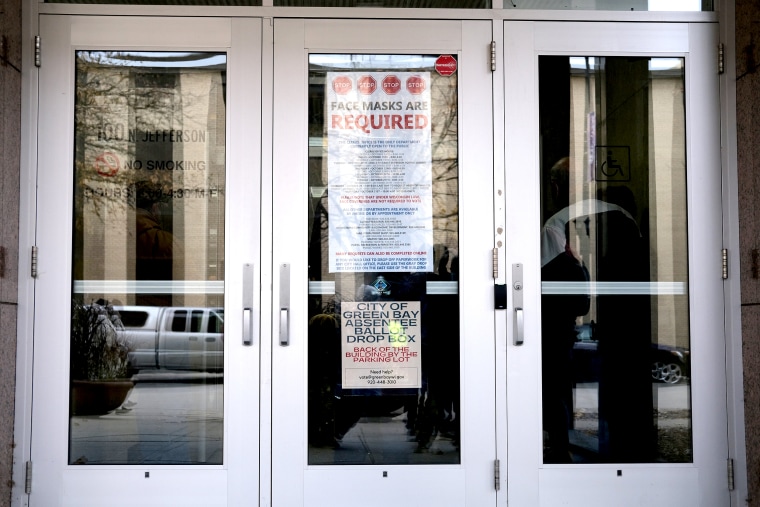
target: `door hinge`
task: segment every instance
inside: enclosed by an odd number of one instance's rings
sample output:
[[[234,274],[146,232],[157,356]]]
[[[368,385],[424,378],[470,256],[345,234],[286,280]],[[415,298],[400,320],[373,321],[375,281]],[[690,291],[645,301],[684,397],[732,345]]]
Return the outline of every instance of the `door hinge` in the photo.
[[[36,279],[38,272],[38,246],[34,245],[31,250],[31,277]]]
[[[25,483],[24,490],[27,495],[31,493],[32,479],[32,461],[27,461],[25,467]]]
[[[723,75],[724,71],[724,63],[725,65],[724,52],[725,52],[724,45],[723,43],[719,43],[718,46],[718,73]]]
[[[499,275],[499,261],[498,248],[493,248],[492,251],[492,275],[494,279],[498,279]]]
[[[734,483],[734,460],[729,458],[727,461],[727,475],[728,487],[729,491],[733,491],[735,486]]]
[[[728,258],[727,249],[723,248],[725,249],[722,249],[722,279],[725,280],[728,278]]]
[[[36,67],[41,67],[41,38],[39,35],[35,35],[34,40],[34,62]]]
[[[495,461],[494,459],[494,486],[496,491],[500,491],[500,460],[496,459]]]
[[[490,55],[491,71],[494,72],[496,71],[496,43],[495,41],[491,41],[490,48]]]

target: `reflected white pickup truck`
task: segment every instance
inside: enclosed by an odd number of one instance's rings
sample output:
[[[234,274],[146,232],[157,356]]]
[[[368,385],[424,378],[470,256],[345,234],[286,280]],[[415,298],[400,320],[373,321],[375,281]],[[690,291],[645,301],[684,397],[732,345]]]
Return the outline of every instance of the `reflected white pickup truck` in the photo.
[[[129,306],[116,306],[124,326],[124,330],[119,330],[128,341],[131,349],[129,356],[129,368],[132,373],[147,369],[188,370],[199,371],[222,371],[224,366],[223,354],[224,348],[224,308],[172,307]]]

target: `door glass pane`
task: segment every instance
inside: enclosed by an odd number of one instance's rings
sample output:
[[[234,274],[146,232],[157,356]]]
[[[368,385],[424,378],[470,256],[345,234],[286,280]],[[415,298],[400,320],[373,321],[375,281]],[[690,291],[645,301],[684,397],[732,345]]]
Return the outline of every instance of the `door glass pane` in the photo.
[[[398,464],[459,463],[460,391],[458,268],[458,176],[457,59],[450,55],[314,55],[310,56],[309,89],[309,211],[308,459],[310,464]]]
[[[714,11],[714,0],[590,0],[502,0],[504,9],[576,10],[623,11],[665,11],[678,12],[701,11]]]
[[[82,4],[104,4],[127,5],[162,5],[185,6],[262,6],[262,0],[44,0],[44,2],[49,3]]]
[[[684,71],[683,59],[669,58],[540,56],[539,60],[542,202],[541,268],[542,280],[542,350],[544,463],[661,462],[692,462],[690,387],[690,343],[688,289]]]
[[[445,8],[468,9],[491,9],[491,0],[274,0],[274,6],[299,7],[354,7],[409,8]]]
[[[70,350],[71,380],[69,462],[74,464],[222,464],[223,436],[224,300],[225,92],[226,55],[210,53],[166,53],[77,51],[76,72],[72,310]]]

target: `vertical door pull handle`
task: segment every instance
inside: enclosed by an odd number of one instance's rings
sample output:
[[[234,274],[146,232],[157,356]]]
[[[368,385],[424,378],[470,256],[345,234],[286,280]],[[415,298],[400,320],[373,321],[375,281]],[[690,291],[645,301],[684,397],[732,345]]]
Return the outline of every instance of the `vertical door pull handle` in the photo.
[[[253,264],[249,263],[245,263],[243,267],[243,345],[252,345],[254,341],[253,330],[254,327],[253,322],[254,314],[253,310],[254,292],[254,275]]]
[[[280,308],[280,346],[288,346],[290,338],[289,337],[289,321],[288,308]]]
[[[290,265],[286,263],[280,265],[280,318],[279,341],[281,346],[288,346],[290,343],[289,326],[290,296]]]
[[[515,327],[516,325],[515,333],[514,344],[518,346],[523,345],[524,341],[524,317],[522,308],[515,308]]]
[[[523,301],[523,265],[519,262],[512,265],[512,285],[513,305],[515,317],[515,321],[514,338],[513,343],[517,346],[523,345],[524,341],[524,324]]]

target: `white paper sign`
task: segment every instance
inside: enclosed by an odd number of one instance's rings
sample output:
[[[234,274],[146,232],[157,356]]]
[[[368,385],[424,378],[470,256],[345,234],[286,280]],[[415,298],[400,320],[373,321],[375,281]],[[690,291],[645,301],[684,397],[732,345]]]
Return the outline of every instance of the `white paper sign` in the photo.
[[[342,369],[343,373],[342,385],[343,389],[372,388],[421,388],[421,326],[419,301],[389,301],[385,302],[341,302]]]
[[[433,271],[432,172],[430,95],[430,75],[426,72],[328,72],[326,113],[328,137],[329,267],[329,272]]]

